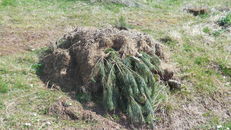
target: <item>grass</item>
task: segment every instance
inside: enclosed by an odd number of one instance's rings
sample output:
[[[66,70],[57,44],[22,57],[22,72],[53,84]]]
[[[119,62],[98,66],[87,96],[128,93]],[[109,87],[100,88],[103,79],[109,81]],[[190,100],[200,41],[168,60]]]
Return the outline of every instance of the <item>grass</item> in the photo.
[[[47,90],[36,74],[41,66],[37,63],[40,50],[23,53],[17,53],[21,46],[29,46],[36,47],[44,43],[52,42],[62,36],[64,32],[69,31],[76,26],[87,26],[104,27],[110,25],[114,25],[115,21],[119,19],[120,16],[124,16],[127,24],[133,28],[151,35],[155,39],[160,39],[168,36],[174,40],[163,43],[169,48],[170,61],[176,65],[179,70],[175,75],[182,80],[185,90],[178,93],[178,97],[172,95],[176,94],[163,95],[163,99],[167,98],[169,99],[173,98],[177,101],[181,101],[185,98],[193,99],[195,95],[204,95],[211,96],[216,92],[224,89],[230,89],[230,86],[226,84],[231,82],[230,70],[231,66],[231,60],[230,52],[226,51],[225,47],[230,45],[231,40],[229,36],[222,34],[227,34],[227,31],[222,31],[213,32],[210,26],[199,28],[193,27],[199,23],[209,21],[211,14],[199,17],[194,17],[180,10],[188,3],[199,6],[207,4],[210,8],[231,6],[230,0],[224,0],[220,1],[214,0],[198,0],[194,1],[178,0],[167,0],[150,3],[148,7],[142,8],[128,8],[120,5],[96,3],[92,4],[87,1],[61,0],[48,0],[44,1],[32,0],[0,0],[0,35],[1,37],[0,42],[5,46],[0,46],[0,54],[10,54],[6,56],[0,56],[0,129],[21,129],[25,128],[25,123],[31,123],[30,129],[37,128],[45,129],[49,126],[43,123],[47,121],[52,122],[50,127],[56,128],[72,126],[78,128],[87,127],[88,123],[64,121],[54,117],[45,115],[48,106],[61,96],[67,96],[64,92]],[[166,106],[174,112],[174,100]],[[194,30],[203,32],[210,35],[206,36],[201,33],[192,34]],[[229,15],[221,19],[224,23],[228,23]],[[88,97],[80,96],[78,100],[88,100]],[[220,120],[214,118],[213,122]],[[161,104],[167,104],[165,100]],[[15,48],[15,43],[19,46]],[[37,116],[32,115],[37,112]],[[218,15],[223,15],[219,12]]]
[[[49,127],[56,128],[63,127],[61,128],[69,127],[84,128],[90,125],[80,121],[67,121],[59,119],[56,117],[46,115],[48,107],[55,102],[58,98],[63,97],[68,97],[65,93],[57,91],[53,91],[45,88],[44,84],[40,80],[35,73],[36,73],[32,66],[38,62],[39,51],[34,51],[36,52],[31,52],[23,54],[18,55],[4,56],[0,57],[0,87],[1,85],[0,92],[0,129],[25,129],[25,127],[29,127],[31,129],[45,129]],[[26,123],[30,123],[32,126],[25,126]],[[51,124],[47,126],[46,122],[50,122]]]
[[[8,91],[8,86],[5,82],[0,80],[0,93],[7,93]]]

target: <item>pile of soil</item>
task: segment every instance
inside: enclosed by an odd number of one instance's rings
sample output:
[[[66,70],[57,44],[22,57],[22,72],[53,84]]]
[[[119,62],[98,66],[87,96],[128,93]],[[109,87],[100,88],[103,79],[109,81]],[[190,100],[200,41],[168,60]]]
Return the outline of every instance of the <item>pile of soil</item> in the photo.
[[[44,81],[55,85],[67,90],[71,89],[84,91],[97,92],[100,86],[96,84],[91,84],[91,74],[94,67],[98,60],[99,59],[107,56],[104,50],[111,48],[118,52],[121,57],[131,56],[135,56],[140,55],[140,52],[144,52],[150,55],[157,55],[162,60],[164,56],[161,47],[161,45],[156,42],[149,36],[143,33],[138,32],[133,30],[120,30],[116,28],[112,28],[100,29],[88,27],[78,27],[73,31],[67,34],[53,45],[50,50],[41,58],[41,63],[43,66],[43,73],[41,77]],[[160,78],[166,81],[172,78],[173,74],[172,70],[162,68],[166,71],[159,72]]]
[[[192,7],[184,9],[185,10],[189,13],[193,14],[194,16],[203,15],[209,12],[207,8],[203,7]]]
[[[41,79],[53,88],[60,88],[64,90],[82,92],[100,100],[104,106],[106,110],[111,112],[117,110],[125,112],[125,111],[129,111],[129,119],[133,122],[147,123],[152,124],[154,119],[154,112],[152,105],[156,101],[152,101],[151,96],[155,95],[154,89],[161,82],[168,84],[171,87],[179,88],[180,84],[173,79],[173,72],[164,61],[165,56],[162,50],[162,45],[156,42],[149,36],[147,34],[138,32],[134,30],[122,30],[115,28],[108,28],[100,29],[88,27],[79,27],[69,33],[52,45],[48,51],[41,57],[41,64],[43,65],[43,69]],[[129,65],[124,68],[130,67],[129,69],[119,68],[120,67],[111,69],[110,66],[103,68],[105,72],[110,72],[117,69],[118,72],[113,71],[116,81],[112,81],[118,89],[118,91],[109,91],[113,86],[107,84],[109,80],[108,78],[106,83],[103,82],[106,77],[113,77],[110,75],[105,74],[106,76],[96,74],[97,78],[103,78],[95,81],[95,68],[101,69],[102,65],[97,64],[101,63],[105,65],[109,64],[126,65],[120,61],[127,59],[128,57],[132,59]],[[49,110],[56,114],[61,115],[66,119],[78,120],[86,117],[81,115],[81,113],[75,112],[70,108],[67,108],[61,101]],[[134,85],[137,89],[132,90],[133,92],[128,91],[130,81],[134,81]],[[108,59],[108,58],[114,56],[120,60]],[[154,66],[154,69],[149,69],[147,65],[149,62],[150,68]],[[120,74],[125,74],[125,77],[119,78]],[[122,105],[119,102],[123,102],[123,108],[117,107]],[[112,96],[118,92],[117,98]],[[126,76],[130,78],[126,82]],[[140,60],[144,60],[145,56],[146,56],[145,62]],[[105,70],[109,67],[110,71]],[[136,115],[141,115],[140,118]],[[103,97],[103,100],[99,97]],[[136,77],[132,75],[133,73]]]

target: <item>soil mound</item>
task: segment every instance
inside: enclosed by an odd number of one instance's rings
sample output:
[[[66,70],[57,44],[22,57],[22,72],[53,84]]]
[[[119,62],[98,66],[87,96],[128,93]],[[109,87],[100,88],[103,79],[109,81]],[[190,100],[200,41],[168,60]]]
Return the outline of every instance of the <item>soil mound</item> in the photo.
[[[184,10],[188,11],[186,12],[193,14],[194,16],[203,15],[209,12],[207,8],[201,7],[191,7]]]
[[[179,84],[172,80],[173,72],[168,68],[164,70],[161,66],[162,62],[161,60],[164,56],[160,46],[149,36],[143,33],[130,30],[120,30],[116,28],[97,29],[95,28],[85,28],[79,27],[67,34],[53,45],[50,50],[43,56],[41,61],[44,66],[42,78],[47,82],[51,83],[66,89],[74,89],[94,96],[94,98],[99,98],[105,109],[110,112],[119,110],[127,114],[132,123],[145,123],[152,124],[154,119],[154,110],[153,105],[158,102],[156,98],[158,95],[158,88],[161,87],[160,81],[162,81],[170,86],[179,86]],[[69,115],[69,118],[78,118],[66,111],[65,113]],[[165,62],[162,66],[166,66]]]
[[[94,28],[86,27],[78,27],[73,31],[67,34],[53,45],[51,51],[47,53],[42,57],[41,62],[44,66],[42,78],[47,82],[61,86],[65,86],[65,89],[71,88],[78,89],[84,89],[88,87],[90,82],[91,76],[92,71],[98,59],[102,58],[107,56],[105,52],[109,47],[115,50],[119,53],[121,57],[132,56],[136,56],[140,54],[140,52],[145,52],[150,55],[161,54],[161,58],[163,58],[163,54],[158,43],[154,41],[151,37],[143,33],[127,30],[119,30],[115,28],[98,29]],[[96,91],[99,89],[96,87],[91,87],[89,91]],[[154,48],[157,47],[157,49]]]

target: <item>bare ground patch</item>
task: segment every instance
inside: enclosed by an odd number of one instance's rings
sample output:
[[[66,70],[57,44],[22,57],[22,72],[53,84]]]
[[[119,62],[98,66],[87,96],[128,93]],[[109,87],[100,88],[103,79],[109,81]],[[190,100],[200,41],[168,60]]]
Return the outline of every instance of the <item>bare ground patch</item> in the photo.
[[[195,128],[196,129],[215,129],[215,126],[209,126],[211,125],[215,125],[216,121],[223,122],[229,120],[231,117],[231,95],[230,91],[225,91],[216,93],[211,97],[200,95],[194,97],[193,100],[187,100],[183,102],[179,102],[180,105],[175,109],[170,112],[167,111],[162,109],[157,112],[159,115],[161,119],[157,124],[157,129],[179,129],[177,130],[191,129]],[[212,124],[207,124],[210,123]]]
[[[65,30],[60,28],[52,29],[52,31],[48,29],[43,29],[39,30],[29,29],[25,30],[18,28],[4,27],[0,27],[1,28],[0,35],[1,39],[0,40],[0,56],[2,55],[6,55],[18,53],[28,51],[32,51],[39,48],[44,47],[49,44],[60,36]]]

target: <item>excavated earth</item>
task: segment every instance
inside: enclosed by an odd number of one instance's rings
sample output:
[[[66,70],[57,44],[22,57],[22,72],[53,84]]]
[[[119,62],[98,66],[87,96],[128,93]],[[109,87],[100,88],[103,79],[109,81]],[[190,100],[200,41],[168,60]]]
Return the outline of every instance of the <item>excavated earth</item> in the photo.
[[[43,73],[42,78],[45,82],[49,82],[50,84],[58,86],[66,90],[68,89],[95,92],[99,89],[100,86],[96,84],[91,84],[90,79],[91,79],[92,71],[95,65],[100,58],[106,57],[105,50],[111,48],[119,52],[121,57],[132,56],[137,56],[141,52],[145,52],[150,55],[156,55],[160,57],[160,59],[164,57],[161,49],[161,45],[156,42],[149,36],[143,33],[138,32],[129,30],[120,30],[116,28],[111,28],[101,29],[86,27],[78,27],[73,31],[67,34],[62,38],[54,44],[51,47],[50,51],[45,54],[41,59],[41,64],[43,64]],[[168,80],[173,76],[173,72],[165,71],[168,69],[165,69],[164,74],[159,74],[163,79]],[[164,62],[162,66],[167,66]]]
[[[59,40],[55,43],[50,46],[49,50],[44,53],[41,57],[40,61],[43,66],[42,72],[43,73],[39,74],[41,78],[49,87],[58,89],[62,89],[63,91],[88,92],[92,94],[96,94],[102,90],[100,84],[95,83],[91,82],[91,76],[96,63],[102,58],[107,57],[107,54],[104,52],[108,49],[113,49],[118,52],[121,58],[125,58],[127,56],[139,56],[142,51],[150,55],[155,55],[162,59],[161,64],[162,71],[158,73],[160,80],[166,82],[173,77],[173,72],[166,66],[168,66],[164,61],[163,46],[154,40],[146,34],[142,33],[132,30],[122,30],[115,28],[111,27],[103,29],[99,29],[90,27],[77,27],[75,30],[65,35]],[[56,115],[64,119],[75,120],[80,120],[92,122],[102,122],[101,120],[107,124],[109,124],[108,128],[114,128],[119,129],[124,128],[118,124],[114,124],[104,118],[97,115],[93,112],[83,110],[82,108],[75,105],[69,106],[64,102],[67,102],[61,99],[49,108],[49,114]]]

